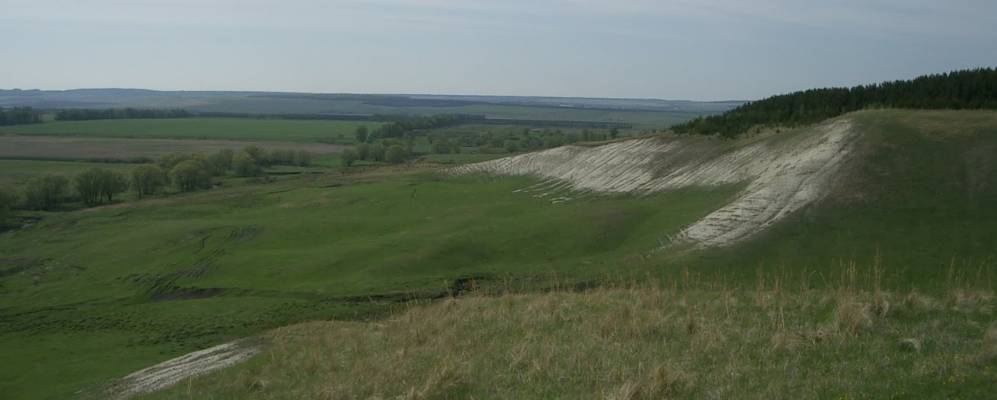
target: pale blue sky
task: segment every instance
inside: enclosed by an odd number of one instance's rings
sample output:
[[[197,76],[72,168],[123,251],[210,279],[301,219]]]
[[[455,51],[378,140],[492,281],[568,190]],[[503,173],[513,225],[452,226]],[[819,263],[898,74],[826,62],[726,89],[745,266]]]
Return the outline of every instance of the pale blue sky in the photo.
[[[752,99],[803,88],[860,84],[978,66],[997,66],[997,2],[988,0],[851,0],[805,1],[689,0],[667,1],[509,0],[505,1],[407,0],[329,1],[309,0],[0,0],[0,35],[5,53],[0,63],[0,88],[61,89],[91,87],[120,87],[198,90],[255,90],[375,93],[424,93],[664,98],[701,100]]]

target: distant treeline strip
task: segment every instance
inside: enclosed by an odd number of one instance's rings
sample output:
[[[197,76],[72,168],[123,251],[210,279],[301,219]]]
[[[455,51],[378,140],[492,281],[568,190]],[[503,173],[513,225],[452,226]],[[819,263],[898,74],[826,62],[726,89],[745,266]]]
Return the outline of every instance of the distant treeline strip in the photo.
[[[703,117],[672,127],[675,132],[735,137],[757,126],[794,126],[814,123],[850,112],[868,108],[943,109],[997,109],[997,71],[991,67],[922,76],[911,80],[902,80],[845,88],[814,89],[775,96],[746,104],[720,115]]]
[[[0,107],[0,126],[26,124],[38,123],[42,122],[41,112],[30,107],[22,107],[4,108]]]
[[[55,120],[60,121],[104,120],[109,119],[149,119],[172,118],[184,118],[196,116],[195,114],[182,109],[150,109],[123,108],[119,109],[66,109],[55,111]]]

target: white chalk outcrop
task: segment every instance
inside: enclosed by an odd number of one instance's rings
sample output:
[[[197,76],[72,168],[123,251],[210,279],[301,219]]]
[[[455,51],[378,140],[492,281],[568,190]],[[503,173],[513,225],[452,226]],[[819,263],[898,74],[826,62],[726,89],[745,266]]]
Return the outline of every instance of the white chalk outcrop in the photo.
[[[529,175],[543,178],[576,191],[645,193],[665,191],[688,187],[746,183],[747,187],[728,204],[682,230],[673,242],[688,243],[698,246],[724,246],[746,238],[826,195],[833,177],[840,169],[851,149],[857,135],[849,118],[839,118],[811,128],[761,138],[726,141],[700,137],[680,136],[647,138],[623,141],[595,147],[567,146],[457,167],[451,171],[457,174],[481,172],[504,175]]]
[[[127,399],[142,394],[148,393],[168,387],[192,377],[201,375],[245,361],[260,352],[260,347],[236,342],[231,342],[184,355],[141,370],[128,375],[113,384],[106,392],[108,398]]]

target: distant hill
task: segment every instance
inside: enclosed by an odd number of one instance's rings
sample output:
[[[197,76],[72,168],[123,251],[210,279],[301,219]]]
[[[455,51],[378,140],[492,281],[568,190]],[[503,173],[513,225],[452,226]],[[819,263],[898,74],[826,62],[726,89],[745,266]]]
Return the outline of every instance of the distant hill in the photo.
[[[997,109],[997,71],[991,67],[922,76],[911,80],[901,80],[844,88],[814,89],[773,96],[762,100],[743,104],[721,115],[704,116],[673,127],[676,132],[733,137],[760,125],[795,126],[814,123],[853,111],[870,108],[931,109]]]
[[[341,94],[268,92],[164,91],[137,89],[79,89],[59,91],[16,90],[0,90],[0,107],[33,107],[38,109],[107,108],[157,108],[182,109],[198,113],[350,115],[354,116],[389,115],[475,114],[492,119],[559,121],[589,121],[626,123],[638,126],[660,128],[701,116],[727,111],[743,103],[739,101],[703,102],[679,100],[504,96],[435,95],[425,94]]]

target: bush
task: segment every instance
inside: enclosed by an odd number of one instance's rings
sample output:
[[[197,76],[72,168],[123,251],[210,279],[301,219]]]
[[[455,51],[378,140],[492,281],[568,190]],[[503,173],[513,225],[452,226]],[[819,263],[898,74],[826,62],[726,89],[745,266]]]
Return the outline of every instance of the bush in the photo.
[[[352,149],[345,149],[341,154],[341,165],[348,168],[353,165],[355,161],[358,157],[357,153]]]
[[[212,176],[217,176],[222,175],[228,170],[232,169],[232,164],[235,152],[230,149],[223,149],[207,157],[206,162],[210,170]]]
[[[370,146],[369,160],[374,161],[384,161],[385,149],[384,145],[380,143],[377,143]]]
[[[157,164],[164,170],[170,170],[174,167],[181,162],[194,158],[194,154],[178,153],[172,153],[161,156],[157,161]]]
[[[211,178],[202,162],[198,160],[191,159],[182,162],[176,165],[170,172],[171,179],[179,191],[186,192],[201,189],[209,188],[211,185]]]
[[[311,166],[312,157],[311,153],[303,150],[298,150],[295,154],[294,160],[296,165],[301,166]]]
[[[235,173],[241,177],[249,177],[258,176],[263,172],[257,161],[252,156],[251,154],[245,151],[241,151],[233,157],[232,165]]]
[[[123,192],[127,189],[127,181],[122,175],[106,169],[98,168],[92,168],[74,177],[74,183],[81,200],[87,205],[92,206],[101,203],[103,199],[111,203],[114,195]]]
[[[168,179],[165,173],[162,169],[155,165],[150,164],[138,167],[132,171],[131,178],[131,187],[140,198],[147,195],[152,195],[167,184]]]
[[[397,164],[403,162],[407,156],[407,151],[400,145],[396,144],[391,146],[386,150],[384,158],[387,163]]]
[[[368,160],[370,156],[370,145],[366,143],[361,143],[355,147],[357,154],[357,159],[362,160]]]
[[[47,210],[51,209],[60,204],[64,201],[68,185],[68,181],[65,177],[54,175],[42,175],[29,180],[25,189],[25,195],[27,206],[34,209]]]
[[[16,192],[5,188],[0,188],[0,225],[4,224],[10,216],[12,210],[17,203],[18,199]]]

